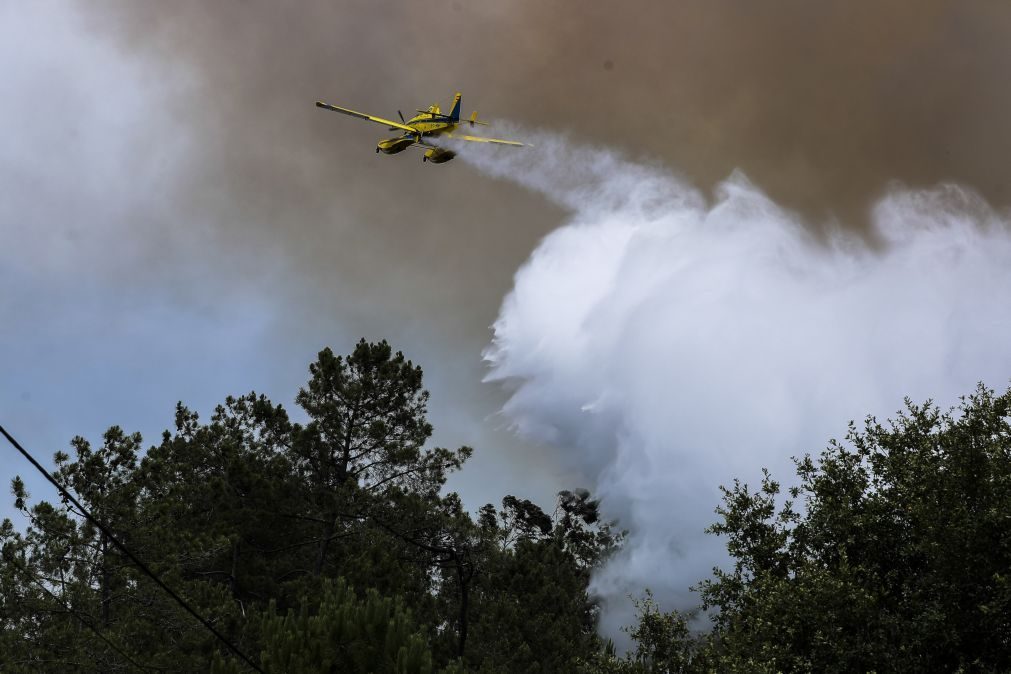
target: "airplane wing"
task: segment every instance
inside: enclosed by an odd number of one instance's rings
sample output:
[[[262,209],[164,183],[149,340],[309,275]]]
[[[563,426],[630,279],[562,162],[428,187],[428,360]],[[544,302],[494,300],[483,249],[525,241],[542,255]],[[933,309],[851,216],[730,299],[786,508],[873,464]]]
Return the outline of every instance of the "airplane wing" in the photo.
[[[400,129],[416,134],[418,133],[416,129],[405,124],[382,118],[361,113],[348,109],[326,103],[318,100],[316,104],[317,107],[370,121],[392,127]]]
[[[482,137],[467,135],[461,135],[450,133],[444,134],[447,137],[460,140],[504,145],[515,146],[525,146],[530,147],[529,145],[516,141],[505,140]]]

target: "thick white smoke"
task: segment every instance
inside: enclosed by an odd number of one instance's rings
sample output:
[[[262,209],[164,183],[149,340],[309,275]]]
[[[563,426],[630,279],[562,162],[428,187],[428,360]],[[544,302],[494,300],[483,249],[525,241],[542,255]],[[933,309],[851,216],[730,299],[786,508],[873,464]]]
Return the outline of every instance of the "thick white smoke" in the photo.
[[[594,578],[594,589],[608,601],[604,629],[611,634],[632,620],[628,596],[650,586],[666,606],[686,608],[698,602],[687,589],[724,561],[723,541],[704,534],[719,501],[718,486],[738,478],[755,484],[765,465],[783,482],[793,482],[791,456],[820,452],[829,438],[843,436],[848,420],[895,413],[905,396],[949,405],[980,381],[1003,387],[1011,373],[1011,226],[969,190],[949,185],[926,191],[893,190],[873,208],[873,225],[881,247],[841,236],[828,243],[812,237],[798,218],[776,205],[742,175],[732,174],[717,190],[713,202],[663,168],[631,162],[610,151],[576,146],[555,136],[523,134],[537,147],[522,151],[461,148],[462,157],[488,173],[535,189],[572,212],[568,222],[545,238],[522,267],[494,325],[494,340],[486,353],[492,381],[507,382],[515,390],[503,411],[517,431],[554,447],[563,459],[592,477],[606,509],[631,531],[625,551]]]

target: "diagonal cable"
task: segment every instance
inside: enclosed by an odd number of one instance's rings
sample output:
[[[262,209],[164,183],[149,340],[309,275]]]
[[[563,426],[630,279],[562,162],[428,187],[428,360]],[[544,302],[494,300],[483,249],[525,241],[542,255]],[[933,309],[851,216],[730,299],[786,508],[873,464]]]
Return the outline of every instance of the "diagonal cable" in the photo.
[[[254,671],[263,673],[262,669],[248,656],[216,629],[210,621],[203,617],[187,602],[173,590],[130,550],[100,521],[96,518],[76,499],[72,493],[61,485],[49,472],[0,425],[0,433],[52,484],[56,487],[60,494],[76,507],[82,515],[108,537],[109,541],[133,562],[136,567],[149,577],[178,604],[195,618],[223,644],[246,663]]]
[[[54,593],[40,580],[25,567],[18,562],[11,555],[3,560],[16,568],[61,606],[68,613],[72,615],[80,622],[94,633],[112,649],[140,671],[145,671],[159,668],[153,668],[139,663],[98,629],[92,622],[88,620],[61,598]]]

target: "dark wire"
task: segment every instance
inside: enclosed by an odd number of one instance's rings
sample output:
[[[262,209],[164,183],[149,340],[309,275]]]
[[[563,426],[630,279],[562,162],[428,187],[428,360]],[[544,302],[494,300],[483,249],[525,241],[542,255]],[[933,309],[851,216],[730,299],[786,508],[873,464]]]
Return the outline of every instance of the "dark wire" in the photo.
[[[87,620],[62,599],[54,593],[40,580],[12,557],[5,557],[6,562],[12,564],[43,591],[56,601],[69,613],[93,632],[112,649],[139,670],[144,671],[158,668],[147,667],[139,663],[104,634],[93,624]]]
[[[83,516],[95,526],[145,574],[150,578],[182,607],[195,618],[231,651],[239,657],[254,671],[264,673],[262,669],[249,657],[223,635],[206,619],[199,614],[181,597],[168,586],[135,555],[102,523],[98,520],[65,488],[25,449],[0,425],[0,433],[52,484],[57,488],[63,497],[75,506]]]

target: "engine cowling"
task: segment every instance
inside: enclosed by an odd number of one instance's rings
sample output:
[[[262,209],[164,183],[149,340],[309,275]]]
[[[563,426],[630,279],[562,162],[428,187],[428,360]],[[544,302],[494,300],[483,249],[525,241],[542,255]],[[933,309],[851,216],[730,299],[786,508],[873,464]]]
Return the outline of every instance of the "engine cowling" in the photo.
[[[423,161],[429,161],[437,164],[449,161],[457,155],[453,152],[442,148],[431,148],[424,153]]]

